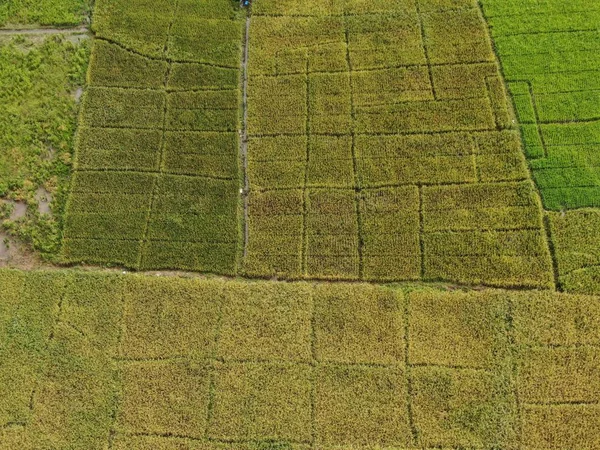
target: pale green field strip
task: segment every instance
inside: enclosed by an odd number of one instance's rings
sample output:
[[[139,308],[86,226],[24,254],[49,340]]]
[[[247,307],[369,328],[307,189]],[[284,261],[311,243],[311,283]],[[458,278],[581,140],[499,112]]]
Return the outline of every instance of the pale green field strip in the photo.
[[[361,284],[321,284],[183,279],[75,272],[36,272],[0,271],[0,426],[1,450],[54,449],[184,450],[241,449],[500,449],[591,449],[600,446],[600,302],[599,298],[542,292],[404,290]]]
[[[90,8],[90,0],[3,0],[0,4],[0,27],[14,27],[33,26],[37,25],[44,26],[74,26],[82,24],[85,20]]]
[[[555,210],[590,207],[600,207],[600,29],[600,6],[597,2],[585,0],[549,0],[542,2],[534,0],[482,0],[483,5],[510,90],[513,95],[530,165],[547,209]]]
[[[108,263],[141,269],[167,268],[226,273],[234,273],[238,248],[238,88],[242,24],[235,2],[178,0],[174,2],[100,0],[96,2],[92,29],[96,34],[88,77],[89,87],[84,97],[78,135],[74,175],[65,223],[63,255],[68,262]]]
[[[384,280],[445,280],[501,286],[553,287],[550,255],[543,230],[541,205],[529,177],[518,133],[512,129],[510,107],[485,23],[477,4],[472,1],[333,2],[317,0],[302,2],[263,0],[254,3],[250,28],[249,83],[249,239],[244,268],[247,275],[269,277]]]

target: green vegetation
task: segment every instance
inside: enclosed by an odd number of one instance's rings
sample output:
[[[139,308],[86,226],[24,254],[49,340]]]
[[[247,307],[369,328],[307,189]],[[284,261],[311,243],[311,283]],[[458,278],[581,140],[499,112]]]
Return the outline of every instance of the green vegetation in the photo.
[[[96,33],[88,76],[90,86],[84,97],[76,150],[75,173],[67,209],[62,254],[67,262],[114,264],[140,269],[168,268],[233,274],[236,265],[238,232],[237,216],[238,208],[238,87],[242,24],[235,4],[218,0],[200,3],[189,0],[177,2],[109,1],[96,2],[93,28]]]
[[[80,24],[84,21],[89,12],[90,4],[94,0],[4,0],[0,5],[0,26],[5,27],[15,26],[22,27],[26,25],[59,26],[72,26]]]
[[[49,256],[57,252],[60,242],[60,220],[64,205],[70,170],[77,109],[74,95],[79,86],[83,86],[89,51],[86,41],[75,45],[62,37],[51,37],[38,44],[25,37],[17,37],[0,44],[0,97],[3,106],[0,112],[0,197],[6,200],[21,202],[28,206],[25,217],[11,217],[11,208],[5,208],[0,215],[5,230],[31,244],[45,255]],[[39,207],[39,202],[51,199],[52,216]]]
[[[403,448],[549,448],[594,448],[598,441],[599,399],[600,300],[592,297],[541,292],[406,290],[362,284],[319,284],[185,279],[68,271],[27,272],[0,270],[0,381],[0,449],[8,449],[214,449]]]
[[[252,14],[248,96],[249,170],[250,190],[246,274],[267,277],[385,280],[450,280],[463,283],[547,288],[553,286],[550,256],[542,224],[541,205],[529,177],[518,133],[511,129],[509,106],[484,20],[474,2],[336,2],[314,1],[296,5],[266,0],[255,5]]]
[[[484,11],[489,22],[494,40],[510,90],[513,95],[527,154],[534,178],[540,189],[545,207],[551,210],[591,207],[600,207],[600,173],[599,169],[600,129],[600,51],[600,35],[597,25],[600,19],[600,11],[593,2],[556,0],[540,2],[532,0],[507,1],[503,0],[483,0]]]

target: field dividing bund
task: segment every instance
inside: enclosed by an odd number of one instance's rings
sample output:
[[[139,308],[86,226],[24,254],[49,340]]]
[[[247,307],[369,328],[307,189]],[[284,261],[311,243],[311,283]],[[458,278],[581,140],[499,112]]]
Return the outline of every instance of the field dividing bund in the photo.
[[[600,369],[600,299],[593,297],[540,292],[409,290],[361,284],[251,282],[73,272],[23,272],[0,270],[0,353],[3,363],[0,367],[0,446],[2,450],[50,448],[132,450],[226,450],[423,448],[594,449],[600,441]]]
[[[249,145],[249,235],[245,271],[250,276],[388,281],[397,280],[448,280],[508,287],[553,287],[552,264],[543,226],[541,203],[529,176],[518,132],[513,129],[509,104],[485,22],[478,7],[473,1],[447,2],[404,1],[388,2],[279,2],[263,0],[253,4],[249,62],[248,123]]]
[[[230,274],[235,272],[239,234],[238,228],[239,176],[238,164],[239,82],[243,21],[236,5],[220,1],[201,2],[182,0],[177,2],[105,1],[96,2],[93,29],[96,35],[88,77],[89,86],[83,100],[76,152],[75,170],[66,214],[63,253],[66,261],[122,265],[143,270],[169,268]]]

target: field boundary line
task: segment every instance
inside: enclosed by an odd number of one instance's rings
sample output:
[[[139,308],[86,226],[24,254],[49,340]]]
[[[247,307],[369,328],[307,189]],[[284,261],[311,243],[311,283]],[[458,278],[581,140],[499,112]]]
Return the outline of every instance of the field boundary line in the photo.
[[[557,255],[556,246],[554,242],[552,234],[551,223],[549,215],[542,208],[542,214],[543,228],[547,241],[552,263],[553,273],[555,288],[558,292],[562,292],[562,286],[560,280],[560,272],[559,268]]]
[[[303,217],[301,235],[302,242],[301,245],[301,274],[304,276],[308,276],[307,270],[308,256],[308,234],[307,230],[308,218],[308,174],[310,159],[310,103],[310,62],[307,50],[306,59],[306,93],[305,97],[306,105],[306,122],[305,126],[306,144],[304,175],[303,198]]]
[[[157,195],[157,191],[163,172],[166,141],[168,105],[169,98],[166,92],[168,86],[172,68],[173,61],[169,59],[168,52],[172,29],[178,14],[179,6],[179,0],[176,0],[173,7],[173,12],[166,35],[163,51],[163,59],[167,64],[167,68],[164,76],[163,89],[165,93],[163,107],[163,115],[161,135],[159,150],[157,157],[158,161],[158,170],[155,172],[149,208],[139,251],[138,260],[138,270],[143,267],[145,251],[149,242],[149,230]]]
[[[355,196],[355,208],[357,224],[357,235],[358,245],[357,249],[358,257],[358,280],[364,279],[364,273],[363,250],[364,243],[363,234],[363,224],[361,212],[362,194],[362,190],[358,172],[358,163],[356,153],[356,115],[357,117],[354,94],[353,70],[350,49],[350,27],[348,21],[350,15],[344,14],[345,41],[346,47],[346,62],[348,67],[348,71],[350,94],[351,118],[351,152],[353,167],[354,188]]]
[[[518,450],[522,448],[523,437],[522,404],[520,397],[518,382],[518,352],[519,354],[514,322],[514,305],[513,300],[509,297],[506,302],[506,312],[505,323],[509,347],[508,349],[510,360],[510,364],[512,392],[514,396],[514,404],[516,409],[515,414],[515,418],[514,431],[516,435],[517,446]]]
[[[240,140],[238,157],[241,163],[242,179],[242,187],[240,188],[241,204],[243,210],[242,217],[242,257],[238,264],[238,272],[243,272],[244,265],[248,254],[249,232],[249,202],[250,188],[248,164],[249,163],[248,148],[249,141],[248,128],[248,91],[249,81],[248,70],[250,37],[251,11],[248,10],[245,20],[244,36],[242,44],[241,77],[242,99],[242,125],[239,134]]]
[[[515,128],[519,133],[521,144],[521,151],[526,163],[526,168],[528,176],[528,180],[532,185],[537,197],[538,205],[537,209],[541,217],[541,229],[542,237],[546,243],[545,248],[548,252],[552,268],[552,282],[555,291],[561,292],[556,254],[553,242],[552,242],[549,229],[549,220],[544,207],[541,191],[534,179],[532,169],[526,153],[527,148],[524,135],[522,131],[522,123],[518,120],[516,104],[509,87],[509,82],[505,74],[504,66],[495,42],[489,20],[484,11],[482,1],[477,1],[478,11],[483,21],[495,60],[497,66],[500,74],[500,78],[504,86],[507,103],[509,110],[509,119],[514,120],[516,125]],[[544,155],[541,159],[549,157],[545,141],[542,132],[540,124],[539,115],[533,92],[532,84],[530,80],[524,80],[527,84],[529,93],[534,111],[537,129],[542,145]]]

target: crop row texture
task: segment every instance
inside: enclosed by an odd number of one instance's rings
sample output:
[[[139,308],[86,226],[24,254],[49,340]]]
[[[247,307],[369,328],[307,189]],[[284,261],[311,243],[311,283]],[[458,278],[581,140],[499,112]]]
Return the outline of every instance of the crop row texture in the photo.
[[[299,3],[264,0],[254,4],[250,28],[248,112],[250,201],[248,223],[249,237],[244,269],[249,275],[303,278],[384,280],[446,280],[502,286],[553,287],[552,266],[543,228],[541,205],[530,179],[518,132],[513,129],[511,110],[483,16],[475,1],[447,2],[443,1],[349,2],[312,1]]]
[[[69,262],[117,264],[140,269],[172,268],[231,274],[235,269],[238,245],[238,88],[242,27],[234,4],[217,0],[199,2],[187,0],[152,2],[140,0],[96,1],[93,29],[96,34],[88,76],[89,86],[83,100],[76,152],[75,170],[65,222],[63,256]]]
[[[598,28],[600,9],[597,3],[583,0],[549,0],[542,2],[530,0],[515,1],[495,0],[483,0],[484,11],[489,22],[494,40],[515,104],[525,143],[525,147],[534,178],[540,189],[545,207],[551,210],[558,210],[600,206],[600,35]]]
[[[536,291],[528,292],[483,291],[451,292],[430,289],[410,292],[363,284],[248,282],[116,275],[104,273],[0,271],[0,358],[0,450],[49,448],[143,450],[149,449],[224,450],[423,448],[596,448],[600,440],[599,371],[600,346],[600,303],[598,298]]]

